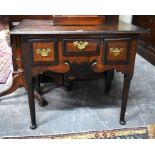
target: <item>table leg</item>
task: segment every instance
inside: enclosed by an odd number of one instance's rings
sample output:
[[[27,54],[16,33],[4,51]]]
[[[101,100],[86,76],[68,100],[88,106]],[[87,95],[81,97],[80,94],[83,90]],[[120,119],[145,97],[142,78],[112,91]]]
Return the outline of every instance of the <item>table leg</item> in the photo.
[[[113,70],[106,71],[105,74],[105,94],[109,93],[109,92],[111,89],[112,81],[114,77],[114,70],[112,69]]]
[[[124,76],[124,82],[122,96],[122,103],[121,108],[120,119],[120,123],[121,125],[125,125],[126,123],[125,119],[125,115],[127,104],[129,90],[131,79],[126,73]]]
[[[70,80],[65,76],[64,77],[64,85],[66,89],[66,91],[71,91],[72,87]]]
[[[30,128],[33,129],[37,128],[36,122],[35,107],[34,92],[34,84],[33,83],[29,83],[27,86],[28,97],[29,103],[30,114],[31,120],[31,124]]]
[[[40,88],[40,84],[41,80],[40,82],[40,76],[39,75],[35,77],[35,87],[37,92],[41,95],[42,95],[41,86]]]
[[[48,105],[48,101],[43,98],[38,92],[34,91],[34,96],[37,100],[40,106],[43,107],[47,105]]]

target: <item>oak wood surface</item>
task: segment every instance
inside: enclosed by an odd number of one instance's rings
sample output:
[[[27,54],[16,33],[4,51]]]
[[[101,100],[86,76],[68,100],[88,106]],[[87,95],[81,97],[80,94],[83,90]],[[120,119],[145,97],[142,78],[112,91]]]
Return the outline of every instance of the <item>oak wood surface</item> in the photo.
[[[53,17],[53,24],[56,25],[100,25],[105,23],[105,16],[93,15],[62,15],[64,16],[60,15],[56,15],[54,16]]]
[[[52,20],[24,20],[21,23],[11,30],[10,34],[22,35],[23,34],[111,34],[109,33],[118,34],[124,34],[128,33],[129,34],[148,33],[149,32],[145,30],[136,26],[122,22],[120,22],[113,24],[109,24],[93,26],[54,26]]]
[[[54,43],[51,41],[52,42],[48,41],[44,42],[38,41],[40,42],[33,42],[32,45],[33,57],[35,62],[42,61],[54,61],[55,57],[54,59],[54,53],[55,55],[54,50]],[[48,55],[49,56],[40,56],[42,55],[38,53],[38,52],[39,48],[40,50],[45,49],[45,50],[50,49],[50,51]]]
[[[106,53],[105,57],[107,62],[112,63],[117,63],[117,61],[120,65],[121,62],[127,63],[129,59],[130,45],[130,39],[126,38],[119,38],[121,39],[117,38],[119,39],[106,39],[105,42],[106,42],[105,45],[105,53]],[[119,52],[118,54],[116,50],[121,50],[120,54]]]

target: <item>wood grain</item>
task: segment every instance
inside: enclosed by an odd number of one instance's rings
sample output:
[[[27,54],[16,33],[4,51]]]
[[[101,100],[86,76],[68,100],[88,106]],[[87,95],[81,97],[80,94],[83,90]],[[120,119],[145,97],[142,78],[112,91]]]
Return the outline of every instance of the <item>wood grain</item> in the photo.
[[[54,53],[55,55],[54,47],[54,43],[52,42],[34,42],[32,43],[33,49],[33,57],[35,62],[42,61],[40,62],[45,61],[54,61],[55,59]],[[50,50],[52,51],[50,51],[48,56],[44,57],[37,53],[38,48],[39,49],[43,49],[47,50],[49,47]]]
[[[53,16],[53,24],[56,25],[100,25],[105,23],[105,16],[91,15],[57,15]]]
[[[91,26],[55,26],[53,25],[53,21],[49,20],[23,20],[23,22],[18,25],[14,28],[12,30],[10,33],[11,34],[51,34],[88,34],[111,34],[132,34],[143,33],[147,33],[149,32],[139,27],[129,24],[122,22],[117,22],[119,23],[101,25]]]
[[[124,64],[122,63],[126,64],[125,63],[127,64],[129,60],[130,50],[130,38],[115,38],[117,39],[111,38],[113,39],[105,39],[105,46],[104,50],[105,56],[104,54],[104,59],[103,61],[108,64]],[[117,54],[111,52],[111,49],[115,50],[118,49],[118,50],[122,49],[122,52],[119,54],[115,53]]]

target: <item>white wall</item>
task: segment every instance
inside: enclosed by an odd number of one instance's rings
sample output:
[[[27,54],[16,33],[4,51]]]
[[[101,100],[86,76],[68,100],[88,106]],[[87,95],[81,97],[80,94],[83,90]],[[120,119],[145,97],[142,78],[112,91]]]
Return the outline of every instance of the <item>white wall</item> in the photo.
[[[132,23],[132,15],[119,15],[119,20],[120,20],[127,23]]]

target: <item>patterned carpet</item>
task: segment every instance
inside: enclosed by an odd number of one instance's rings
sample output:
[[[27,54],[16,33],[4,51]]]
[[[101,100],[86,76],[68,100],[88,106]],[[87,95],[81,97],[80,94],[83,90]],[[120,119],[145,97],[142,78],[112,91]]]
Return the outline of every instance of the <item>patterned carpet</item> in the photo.
[[[30,136],[26,136],[8,137],[3,137],[3,139],[149,139],[148,129],[145,127],[142,127],[138,128],[134,128],[118,129],[114,130],[96,131],[85,132],[77,133],[64,134],[52,135],[46,135]]]
[[[11,72],[12,68],[12,53],[11,49],[8,45],[6,38],[6,33],[8,33],[7,29],[6,31],[2,30],[1,32],[0,30],[0,82],[1,84],[6,83],[7,80]]]

